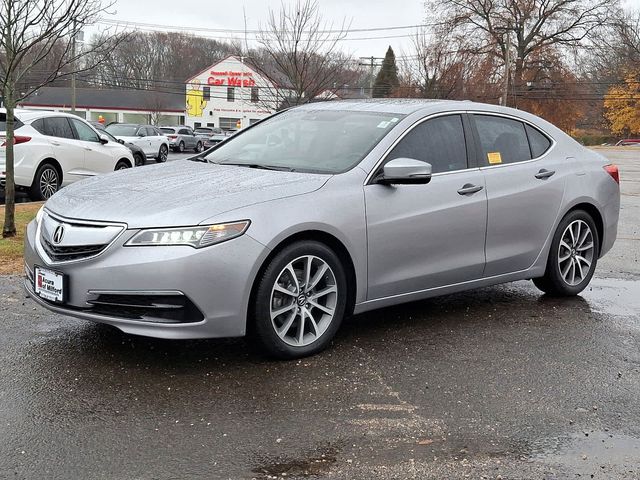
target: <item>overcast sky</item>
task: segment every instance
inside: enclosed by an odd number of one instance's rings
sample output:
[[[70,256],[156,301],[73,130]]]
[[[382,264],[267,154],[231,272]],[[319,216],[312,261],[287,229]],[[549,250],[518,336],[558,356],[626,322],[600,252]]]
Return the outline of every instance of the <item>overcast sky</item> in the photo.
[[[214,29],[219,28],[244,30],[243,6],[247,17],[247,29],[255,31],[264,22],[270,8],[278,10],[281,4],[281,0],[242,0],[226,1],[188,0],[181,2],[174,0],[116,0],[111,19],[123,21],[143,22],[152,24]],[[338,28],[344,19],[350,24],[352,29],[415,25],[430,21],[424,7],[424,0],[318,0],[324,19]],[[410,54],[410,36],[414,30],[392,30],[379,32],[353,32],[347,37],[351,40],[341,42],[342,49],[357,56],[368,57],[383,57],[389,44],[393,47],[397,55]],[[640,10],[640,0],[624,0],[625,6]],[[192,33],[223,39],[226,34],[194,31]],[[359,38],[385,37],[405,37],[397,38],[355,40]],[[296,0],[285,0],[287,4]],[[248,34],[249,38],[256,35]]]
[[[186,27],[244,29],[243,5],[247,14],[247,29],[257,29],[260,23],[266,18],[269,8],[280,9],[281,0],[244,0],[224,1],[188,0],[181,2],[174,0],[117,0],[112,19]],[[338,27],[345,18],[353,29],[412,25],[424,23],[426,17],[422,0],[318,0],[324,18]],[[407,38],[392,38],[378,40],[342,41],[342,49],[359,56],[368,56],[383,57],[388,45],[392,45],[398,54],[407,49],[410,42]],[[352,33],[348,38],[362,38],[405,35],[411,34],[411,29],[381,32],[363,33]],[[207,33],[207,36],[220,36],[220,34]]]

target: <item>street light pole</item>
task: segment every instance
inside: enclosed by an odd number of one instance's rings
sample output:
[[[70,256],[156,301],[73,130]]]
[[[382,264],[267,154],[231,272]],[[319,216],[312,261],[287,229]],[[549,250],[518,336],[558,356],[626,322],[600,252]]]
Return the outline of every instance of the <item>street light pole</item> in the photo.
[[[72,53],[71,51],[72,59],[72,67],[73,71],[71,77],[71,113],[74,114],[76,113],[76,75],[75,71],[76,63],[75,56],[76,58],[76,24],[74,21],[72,44]]]

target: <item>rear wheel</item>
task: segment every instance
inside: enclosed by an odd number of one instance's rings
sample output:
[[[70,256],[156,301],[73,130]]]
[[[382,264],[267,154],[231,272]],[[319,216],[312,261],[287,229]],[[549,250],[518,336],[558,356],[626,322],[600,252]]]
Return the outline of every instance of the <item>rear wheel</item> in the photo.
[[[168,147],[164,144],[162,145],[161,145],[157,156],[156,157],[156,162],[161,163],[167,162],[166,161],[168,157]]]
[[[185,145],[183,141],[180,141],[179,145],[178,146],[178,150],[180,153],[184,152],[185,148]]]
[[[534,284],[541,290],[550,295],[557,296],[571,296],[579,294],[588,285],[592,278],[597,264],[600,241],[593,218],[586,212],[579,209],[568,214],[560,223],[553,239],[544,277],[533,279]]]
[[[31,200],[46,200],[49,198],[59,190],[61,182],[61,178],[57,169],[52,165],[47,163],[40,166],[36,172],[29,192]]]
[[[202,142],[198,141],[196,146],[195,148],[195,152],[199,153],[203,151],[203,146]]]
[[[269,355],[283,359],[298,358],[314,354],[326,348],[336,333],[345,314],[347,294],[347,285],[345,272],[340,260],[332,250],[322,243],[311,241],[301,241],[286,247],[273,258],[259,280],[253,307],[253,337]]]

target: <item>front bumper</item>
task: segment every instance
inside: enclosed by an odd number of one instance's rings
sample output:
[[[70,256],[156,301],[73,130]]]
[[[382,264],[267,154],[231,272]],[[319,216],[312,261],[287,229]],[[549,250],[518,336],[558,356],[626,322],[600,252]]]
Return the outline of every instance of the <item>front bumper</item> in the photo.
[[[83,319],[112,325],[128,333],[160,338],[181,339],[230,337],[243,336],[246,331],[246,321],[249,299],[254,279],[260,266],[268,254],[268,249],[247,235],[211,247],[196,249],[186,246],[158,247],[124,247],[123,245],[136,231],[126,231],[97,258],[60,264],[49,264],[39,252],[36,223],[32,222],[28,225],[25,243],[25,290],[37,303],[54,312]],[[95,312],[92,302],[97,291],[124,294],[158,292],[179,292],[187,297],[202,315],[195,320],[169,324],[150,320],[133,320],[112,311],[107,315]],[[67,299],[65,304],[55,304],[40,298],[34,292],[31,277],[36,266],[52,269],[67,275]]]

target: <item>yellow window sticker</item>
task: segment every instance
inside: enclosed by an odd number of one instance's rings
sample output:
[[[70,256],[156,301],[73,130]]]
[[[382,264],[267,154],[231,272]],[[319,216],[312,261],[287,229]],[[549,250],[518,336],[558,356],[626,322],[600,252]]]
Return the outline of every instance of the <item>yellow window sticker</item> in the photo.
[[[501,164],[502,160],[500,152],[489,152],[487,155],[489,163],[493,165],[494,164]]]

